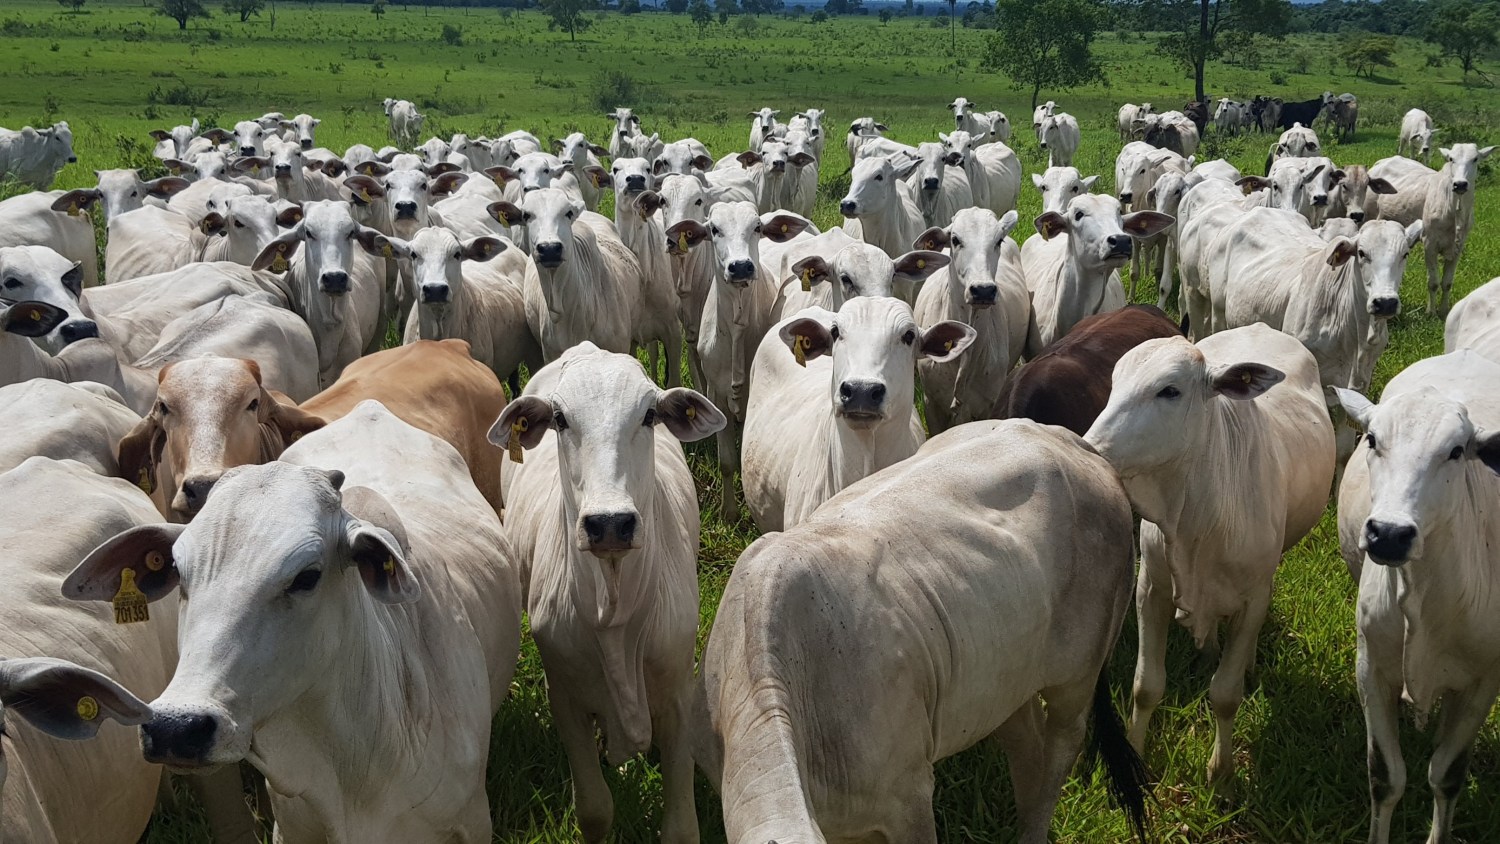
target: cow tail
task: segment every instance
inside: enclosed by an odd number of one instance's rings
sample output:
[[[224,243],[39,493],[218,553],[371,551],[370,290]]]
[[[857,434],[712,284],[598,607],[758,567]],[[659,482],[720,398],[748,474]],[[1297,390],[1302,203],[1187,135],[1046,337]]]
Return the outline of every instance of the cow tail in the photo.
[[[1101,671],[1095,690],[1093,704],[1093,723],[1088,746],[1088,755],[1091,762],[1103,761],[1108,782],[1108,789],[1114,801],[1125,813],[1140,842],[1146,842],[1146,823],[1148,818],[1146,802],[1151,790],[1150,776],[1143,761],[1128,740],[1123,723],[1113,705],[1107,678],[1107,671]]]

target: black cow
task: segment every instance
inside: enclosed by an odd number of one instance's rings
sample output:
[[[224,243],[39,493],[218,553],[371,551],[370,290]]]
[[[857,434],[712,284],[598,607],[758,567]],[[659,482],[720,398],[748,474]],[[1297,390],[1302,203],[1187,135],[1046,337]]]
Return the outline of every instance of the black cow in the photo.
[[[1328,98],[1326,94],[1322,97],[1298,102],[1287,102],[1282,105],[1278,127],[1284,129],[1289,129],[1296,123],[1311,128],[1314,122],[1328,106]]]

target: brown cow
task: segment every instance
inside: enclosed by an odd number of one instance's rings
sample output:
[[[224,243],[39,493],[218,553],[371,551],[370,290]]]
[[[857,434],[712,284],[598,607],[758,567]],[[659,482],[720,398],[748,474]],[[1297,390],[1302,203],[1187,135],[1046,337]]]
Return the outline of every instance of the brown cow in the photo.
[[[307,415],[284,396],[264,388],[258,363],[240,358],[205,357],[170,363],[158,372],[157,399],[144,419],[118,443],[117,454],[120,475],[146,490],[166,519],[187,523],[202,506],[212,486],[227,469],[241,465],[263,463],[277,458],[292,439],[323,426],[323,420]]]
[[[335,383],[302,404],[301,410],[330,422],[350,412],[361,400],[376,399],[400,419],[450,443],[466,461],[475,484],[498,514],[501,510],[500,467],[505,452],[488,444],[488,430],[508,402],[499,380],[488,367],[472,359],[469,343],[461,339],[422,340],[362,357],[348,365]]]
[[[1042,423],[1062,426],[1081,436],[1086,433],[1108,402],[1114,366],[1123,354],[1148,339],[1168,337],[1184,333],[1160,309],[1151,305],[1131,305],[1122,309],[1087,317],[1066,334],[1043,349],[1038,355],[1015,372],[1002,390],[995,407],[993,418],[1028,418]]]

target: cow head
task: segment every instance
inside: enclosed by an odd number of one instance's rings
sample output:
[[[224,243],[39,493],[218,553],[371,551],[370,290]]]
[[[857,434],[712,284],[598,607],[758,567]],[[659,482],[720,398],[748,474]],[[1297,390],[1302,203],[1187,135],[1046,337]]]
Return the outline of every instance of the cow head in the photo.
[[[865,158],[857,162],[852,170],[850,189],[840,203],[840,212],[846,218],[853,219],[885,213],[891,213],[899,207],[900,197],[895,183],[909,174],[917,167],[919,160],[903,154],[894,156]]]
[[[395,256],[411,260],[418,294],[418,303],[424,314],[431,312],[443,314],[451,307],[460,307],[467,294],[461,265],[466,261],[487,262],[508,248],[506,242],[497,237],[481,236],[462,242],[450,230],[440,227],[422,228],[411,241],[382,236],[377,238],[377,247],[382,250],[388,245]]]
[[[918,249],[948,249],[951,266],[945,282],[950,286],[950,296],[955,294],[968,306],[977,310],[986,309],[998,304],[999,290],[997,278],[1002,253],[1007,238],[1018,222],[1018,214],[1013,209],[999,219],[988,209],[968,208],[959,210],[947,228],[930,228],[919,237],[915,245]]]
[[[1129,261],[1133,251],[1133,240],[1148,238],[1160,233],[1176,222],[1172,218],[1154,211],[1141,211],[1121,216],[1119,201],[1113,197],[1088,194],[1074,199],[1064,212],[1046,212],[1036,218],[1035,226],[1045,240],[1063,233],[1069,234],[1068,246],[1069,254],[1080,266],[1089,271],[1117,269]]]
[[[1041,192],[1043,213],[1050,212],[1062,213],[1075,198],[1089,193],[1099,176],[1082,177],[1080,171],[1073,167],[1050,167],[1042,174],[1032,174],[1033,185]]]
[[[487,209],[492,218],[505,227],[519,226],[524,228],[524,239],[532,257],[539,269],[553,272],[574,257],[572,253],[576,249],[574,228],[586,208],[582,201],[572,199],[561,190],[554,188],[542,188],[525,194],[520,207],[505,201],[493,203]],[[551,291],[552,285],[543,284],[544,289]]]
[[[252,269],[285,272],[297,248],[302,246],[303,281],[327,296],[340,297],[352,290],[353,249],[357,245],[368,253],[385,257],[378,251],[375,239],[380,233],[376,230],[357,223],[352,217],[350,204],[342,201],[321,200],[305,203],[302,207],[303,219],[295,224],[291,230],[270,242],[252,262]]]
[[[754,281],[760,271],[760,240],[764,238],[777,242],[786,242],[806,230],[807,220],[787,214],[779,214],[764,222],[753,203],[742,201],[715,204],[709,212],[707,225],[685,220],[666,229],[668,250],[681,253],[709,239],[716,258],[717,277],[734,288],[745,289]]]
[[[0,247],[0,302],[43,302],[60,311],[64,316],[39,339],[39,345],[54,355],[75,341],[100,336],[97,324],[83,312],[79,302],[83,278],[80,264],[65,258],[48,247],[40,246]]]
[[[213,190],[205,204],[206,213],[200,224],[200,231],[211,237],[225,237],[229,246],[222,259],[248,266],[252,265],[263,250],[274,240],[303,219],[302,206],[292,203],[276,203],[272,198],[259,194],[248,194],[231,191],[231,185]]]
[[[825,282],[835,285],[833,301],[840,304],[854,297],[894,297],[894,280],[899,277],[914,289],[939,270],[949,265],[949,259],[940,253],[920,246],[894,260],[878,247],[863,243],[855,243],[845,247],[830,261],[819,255],[813,255],[798,261],[791,267],[792,273],[809,284]]]
[[[1467,194],[1475,184],[1478,173],[1478,164],[1492,153],[1495,147],[1491,146],[1480,148],[1474,143],[1462,143],[1438,150],[1446,162],[1443,169],[1444,177],[1450,180],[1451,189],[1454,194]]]
[[[185,179],[174,176],[167,176],[148,181],[141,180],[135,169],[95,170],[98,181],[96,188],[69,190],[53,202],[52,209],[69,213],[89,207],[97,201],[103,205],[106,225],[122,214],[143,207],[145,198],[150,197],[166,200],[191,184]]]
[[[294,132],[298,147],[303,150],[311,150],[315,145],[315,131],[321,120],[304,113],[298,115],[291,120],[279,120],[279,126],[284,130]]]
[[[1329,266],[1346,268],[1367,295],[1366,307],[1369,314],[1379,319],[1386,319],[1396,316],[1400,309],[1399,292],[1409,252],[1421,237],[1424,222],[1418,220],[1405,227],[1394,221],[1380,220],[1369,222],[1359,228],[1353,238],[1335,236],[1328,238],[1325,261]]]

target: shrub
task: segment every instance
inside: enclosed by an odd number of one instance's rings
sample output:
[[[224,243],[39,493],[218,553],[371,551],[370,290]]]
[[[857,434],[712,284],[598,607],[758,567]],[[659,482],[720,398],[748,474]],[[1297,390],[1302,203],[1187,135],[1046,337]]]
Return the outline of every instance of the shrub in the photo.
[[[463,43],[463,32],[461,27],[450,24],[444,24],[441,35],[441,40],[449,46],[461,46]]]

